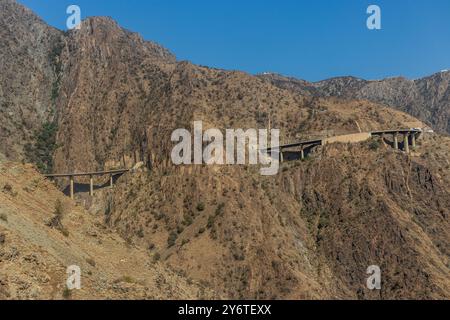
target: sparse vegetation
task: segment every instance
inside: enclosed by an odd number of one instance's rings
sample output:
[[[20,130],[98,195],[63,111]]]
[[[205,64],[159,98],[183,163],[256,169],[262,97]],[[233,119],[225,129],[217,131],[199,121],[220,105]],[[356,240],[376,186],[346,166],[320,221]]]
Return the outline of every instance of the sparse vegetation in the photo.
[[[104,216],[105,222],[107,224],[111,223],[110,222],[111,216],[113,203],[112,200],[111,196],[108,196],[106,200]]]
[[[69,233],[67,229],[63,226],[62,221],[65,211],[63,203],[60,199],[57,199],[56,203],[55,204],[54,214],[52,218],[47,224],[47,226],[58,230],[66,237],[68,237]]]
[[[86,261],[87,263],[93,267],[97,266],[96,265],[96,264],[95,260],[91,258],[87,258]]]
[[[219,204],[215,211],[215,215],[218,216],[222,216],[224,214],[225,202],[224,204],[223,202]]]
[[[166,217],[164,213],[160,213],[155,215],[155,219],[158,221],[165,219],[165,217]]]
[[[172,231],[169,235],[168,240],[168,245],[169,247],[173,247],[175,244],[178,237],[178,234],[176,232]]]
[[[326,215],[321,215],[319,219],[318,229],[319,227],[319,229],[323,229],[327,227],[329,225],[329,221],[328,217],[324,216]]]
[[[67,300],[71,298],[72,296],[72,291],[67,287],[65,287],[62,294],[62,297]]]
[[[0,216],[0,220],[5,221],[3,222],[8,222],[8,217],[5,213],[1,213]]]
[[[243,261],[245,260],[245,256],[243,254],[239,254],[235,253],[234,255],[233,253],[233,258],[237,261]]]
[[[36,164],[38,170],[42,173],[51,173],[53,169],[53,154],[57,148],[56,139],[56,134],[58,129],[56,123],[46,122],[41,128],[35,135],[35,139],[34,143],[29,143],[25,145],[25,156],[29,162]]]
[[[65,228],[63,228],[59,231],[63,234],[62,235],[66,237],[66,238],[70,236],[70,235],[69,231]]]
[[[15,192],[13,186],[7,183],[8,184],[5,184],[3,188],[3,192],[10,195],[10,196],[15,197],[17,196],[17,192]]]
[[[371,141],[369,143],[369,148],[370,150],[375,151],[379,149],[381,145],[379,140],[377,139],[371,139]]]
[[[11,193],[13,189],[11,185],[9,184],[5,184],[5,186],[3,188],[3,192],[7,193]]]
[[[183,224],[186,226],[190,226],[193,222],[193,217],[191,215],[187,214],[185,214],[184,217]]]
[[[224,203],[220,203],[216,209],[214,213],[215,214],[208,217],[207,228],[209,229],[213,228],[215,222],[217,217],[222,216],[224,213],[225,204]]]
[[[124,276],[123,276],[115,280],[114,283],[118,283],[125,282],[123,283],[133,284],[137,283],[136,279],[133,278],[133,277],[126,275]]]
[[[198,202],[197,208],[196,206],[197,211],[201,212],[205,210],[205,206],[204,203],[200,202],[199,204]]]
[[[215,221],[215,217],[213,216],[209,216],[207,226],[208,229],[211,229],[213,226]]]
[[[161,257],[160,253],[155,253],[153,257],[153,263],[155,263],[159,261],[160,261]]]

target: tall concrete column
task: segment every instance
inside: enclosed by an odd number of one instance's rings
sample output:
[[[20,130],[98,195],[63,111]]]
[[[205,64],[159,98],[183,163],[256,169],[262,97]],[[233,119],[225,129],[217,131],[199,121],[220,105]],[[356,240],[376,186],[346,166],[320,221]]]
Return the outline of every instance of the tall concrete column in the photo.
[[[398,133],[394,133],[394,149],[397,150],[399,149],[398,137]]]
[[[415,149],[416,147],[416,135],[414,132],[411,136],[411,140],[412,148]]]
[[[305,147],[301,146],[301,160],[304,160],[305,158],[304,148]]]
[[[93,177],[94,176],[90,175],[90,196],[92,197],[94,194],[93,181]]]
[[[113,188],[113,176],[111,173],[110,178],[110,188]]]
[[[74,197],[74,176],[70,176],[70,197],[73,201]]]
[[[410,149],[409,151],[409,135],[410,134],[406,133],[404,135],[404,151],[407,153],[409,153]]]
[[[284,162],[284,158],[282,150],[281,149],[279,150],[280,154],[280,163],[283,163]]]

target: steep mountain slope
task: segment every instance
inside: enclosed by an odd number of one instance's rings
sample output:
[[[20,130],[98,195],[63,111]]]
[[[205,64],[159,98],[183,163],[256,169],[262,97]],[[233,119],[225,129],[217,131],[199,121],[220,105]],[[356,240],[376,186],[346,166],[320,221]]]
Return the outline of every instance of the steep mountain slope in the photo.
[[[71,235],[80,235],[71,239],[80,259],[89,247],[79,239],[90,239],[83,228],[98,224],[95,233],[116,230],[131,244],[149,249],[153,260],[175,268],[182,277],[202,282],[202,288],[212,288],[215,297],[236,298],[383,298],[446,298],[450,297],[449,236],[448,140],[439,136],[426,136],[416,152],[409,157],[375,141],[353,145],[332,145],[317,149],[306,162],[285,163],[278,176],[262,178],[257,167],[247,166],[208,167],[204,166],[175,167],[170,162],[172,130],[180,128],[191,129],[194,120],[202,120],[205,128],[280,128],[283,142],[363,131],[424,126],[416,118],[388,107],[364,100],[345,100],[331,96],[355,87],[363,88],[359,80],[349,79],[345,86],[328,89],[330,94],[315,94],[320,89],[298,80],[278,78],[284,85],[240,72],[231,72],[179,62],[163,48],[122,29],[111,18],[87,18],[80,29],[63,35],[59,57],[58,95],[55,99],[57,132],[54,168],[57,172],[85,171],[123,166],[144,160],[148,168],[140,172],[123,175],[112,193],[99,193],[91,200],[82,194],[76,196],[91,212],[87,222],[75,228],[77,219],[62,222]],[[366,268],[371,265],[380,265],[383,273],[383,290],[373,292],[366,289]],[[10,194],[3,197],[9,208],[28,206],[25,189],[17,198]],[[91,256],[101,269],[112,261],[102,255],[103,247],[100,243]],[[113,261],[119,261],[124,249],[120,239],[104,245],[117,249]],[[112,284],[94,297],[120,297]],[[117,266],[110,279],[133,270],[134,259],[126,267]],[[149,279],[148,289],[153,288],[155,268],[137,279]],[[54,205],[57,195],[50,192],[46,201],[46,213]],[[19,179],[8,170],[3,173],[5,183]],[[177,297],[170,288],[164,288],[161,296]],[[8,261],[8,273],[17,268],[17,260]],[[147,290],[137,289],[137,296],[151,298]],[[191,292],[186,286],[186,296],[199,295],[195,285]],[[24,236],[20,233],[12,239],[18,243]],[[47,273],[50,267],[45,266],[37,269]],[[44,250],[52,252],[46,243],[41,244]],[[146,255],[136,250],[136,259]],[[54,229],[58,242],[61,232]],[[17,281],[28,275],[25,270]],[[42,211],[37,220],[46,217]],[[46,287],[41,292],[53,292]],[[88,291],[83,298],[96,291]],[[20,232],[10,228],[7,232]]]
[[[63,298],[84,299],[193,299],[201,297],[208,298],[210,291],[188,281],[159,263],[154,263],[145,249],[131,246],[111,230],[104,227],[99,220],[72,203],[50,183],[29,166],[24,166],[9,162],[1,162],[0,167],[0,299],[59,299]],[[81,269],[81,290],[75,290],[69,295],[65,289],[67,277],[66,268],[72,265],[78,265]],[[56,212],[61,215],[59,224],[49,224],[55,222]],[[59,198],[62,203],[60,207],[56,204]]]
[[[399,207],[401,189],[394,194],[385,180],[394,173],[393,181],[401,185],[412,173],[396,175],[397,169],[387,165],[392,162],[399,168],[408,166],[408,159],[391,155],[386,151],[379,157],[365,159],[366,148],[335,152],[333,157],[318,163],[310,162],[311,170],[304,173],[299,168],[285,171],[281,178],[263,180],[252,170],[225,168],[178,168],[170,165],[171,133],[176,128],[191,128],[193,120],[202,120],[207,128],[246,128],[271,126],[282,129],[283,142],[314,135],[330,135],[387,128],[424,126],[414,118],[383,106],[361,101],[344,102],[333,98],[309,98],[277,87],[244,73],[223,71],[170,60],[147,58],[142,46],[135,46],[114,22],[99,17],[86,20],[79,32],[72,34],[71,50],[63,60],[65,65],[76,66],[77,72],[70,71],[62,81],[60,106],[62,110],[58,140],[63,146],[56,154],[55,163],[59,171],[68,171],[101,168],[110,164],[118,164],[123,155],[131,157],[137,153],[140,160],[151,159],[152,171],[131,177],[120,178],[114,197],[103,199],[104,217],[106,223],[120,231],[123,236],[153,249],[155,255],[194,279],[206,281],[218,294],[231,298],[441,298],[448,295],[447,252],[439,252],[438,246],[445,246],[449,234],[445,233],[434,243],[406,243],[401,237],[427,237],[415,222],[404,226],[403,215],[413,221],[412,207]],[[376,257],[388,274],[387,285],[379,297],[364,289],[365,270]],[[432,197],[439,201],[448,201],[450,195],[441,189]],[[435,218],[433,225],[444,226],[449,222],[445,211],[444,216]],[[358,170],[372,172],[370,183],[359,176]],[[375,221],[380,223],[372,233],[364,233]],[[444,204],[426,213],[434,217]],[[384,163],[384,171],[377,171],[376,161]],[[345,183],[349,183],[347,192],[337,192]],[[322,219],[333,225],[324,230]],[[368,167],[363,169],[354,164],[366,162]],[[398,276],[400,268],[408,269],[408,273]],[[432,265],[416,266],[423,259]],[[414,190],[419,196],[422,186],[417,185]],[[389,231],[389,237],[379,238],[381,234]],[[339,230],[344,226],[347,231],[343,236]],[[137,61],[140,68],[132,72]],[[336,208],[335,197],[342,206]],[[285,190],[288,184],[295,190]],[[342,267],[336,260],[345,262]]]
[[[34,132],[40,128],[44,122],[49,121],[54,110],[54,101],[57,95],[57,68],[62,32],[50,27],[38,18],[29,10],[11,0],[1,0],[0,5],[0,137],[0,149],[9,159],[23,159],[25,144],[32,142]]]
[[[332,145],[319,150],[306,162],[287,163],[277,177],[262,178],[256,168],[215,167],[154,171],[120,179],[114,198],[106,201],[111,209],[105,216],[106,222],[137,243],[150,244],[155,254],[195,279],[204,279],[218,292],[230,298],[341,298],[387,299],[408,298],[412,299],[449,298],[450,292],[449,245],[449,215],[450,195],[446,178],[441,177],[440,166],[425,166],[419,153],[412,159],[385,146],[375,151],[365,143],[360,145]],[[366,268],[371,265],[380,265],[383,275],[382,291],[371,292],[366,287]],[[450,146],[440,141],[442,147],[448,152]]]
[[[205,127],[230,128],[267,128],[270,123],[273,128],[281,128],[283,141],[290,141],[309,134],[321,135],[325,129],[330,134],[355,132],[367,130],[403,126],[407,123],[422,126],[417,120],[404,114],[385,107],[365,102],[343,102],[336,99],[312,99],[276,87],[248,74],[214,69],[194,65],[188,62],[176,62],[171,55],[159,55],[160,50],[148,49],[149,44],[119,28],[114,21],[104,18],[91,18],[82,23],[81,30],[70,33],[62,57],[64,74],[58,104],[59,111],[57,144],[61,146],[54,155],[56,171],[93,170],[110,165],[119,166],[124,154],[130,158],[137,154],[140,160],[150,159],[157,165],[168,161],[173,144],[170,139],[172,131],[179,128],[191,128],[194,120],[202,120]]]
[[[164,49],[155,44],[143,41],[138,35],[125,31],[109,18],[90,18],[82,23],[81,31],[71,32],[65,40],[67,44],[62,53],[63,71],[60,96],[58,100],[58,121],[60,129],[56,140],[61,146],[55,157],[55,170],[92,169],[103,168],[108,161],[121,159],[121,155],[144,148],[143,139],[146,138],[145,123],[151,120],[154,125],[158,124],[158,117],[164,115],[167,98],[164,94],[167,90],[168,76],[164,69],[172,67],[175,58]]]
[[[408,113],[432,126],[436,130],[442,133],[450,133],[450,71],[443,71],[428,77],[415,80],[410,80],[400,77],[396,78],[392,78],[376,81],[368,81],[352,77],[343,77],[335,78],[314,83],[309,83],[304,81],[273,74],[260,75],[260,77],[280,87],[304,94],[323,97],[339,97],[349,99],[363,99],[389,106]]]

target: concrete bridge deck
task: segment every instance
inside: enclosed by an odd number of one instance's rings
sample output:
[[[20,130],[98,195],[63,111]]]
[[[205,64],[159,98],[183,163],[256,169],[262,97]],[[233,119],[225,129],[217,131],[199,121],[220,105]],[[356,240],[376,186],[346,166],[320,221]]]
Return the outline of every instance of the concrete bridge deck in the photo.
[[[77,177],[90,176],[89,193],[92,197],[94,193],[94,188],[93,177],[95,176],[110,175],[110,182],[109,184],[112,189],[114,182],[114,176],[123,174],[130,171],[129,169],[118,169],[116,170],[112,170],[92,172],[78,173],[51,174],[43,175],[47,178],[70,178],[70,195],[71,199],[74,199],[74,178]]]
[[[393,146],[397,151],[399,148],[399,135],[403,135],[403,150],[409,153],[410,149],[409,146],[416,147],[416,140],[423,132],[423,130],[418,128],[411,128],[407,129],[398,129],[363,132],[325,138],[319,139],[296,142],[265,149],[260,151],[269,152],[276,149],[280,155],[280,160],[283,161],[284,154],[294,153],[298,155],[292,159],[304,159],[306,154],[311,151],[311,149],[321,145],[338,142],[345,143],[353,143],[365,141],[374,136],[380,136],[384,140],[386,135],[393,135]],[[51,174],[44,175],[48,178],[70,178],[70,197],[74,199],[74,177],[90,176],[89,192],[92,197],[94,192],[93,177],[95,176],[110,175],[110,187],[113,188],[114,176],[121,175],[131,170],[129,169],[117,169],[115,170],[110,170],[93,172],[75,173]],[[300,148],[300,151],[290,152],[283,152],[285,149]]]
[[[403,134],[407,133],[412,134],[422,134],[423,132],[423,130],[418,128],[414,128],[410,129],[406,129],[390,130],[372,131],[371,134],[373,135],[392,134]]]
[[[277,147],[269,148],[262,150],[269,152],[273,150],[278,150],[292,148],[305,146],[322,145],[322,139],[318,139],[320,140],[314,140],[302,141],[294,143],[282,145]]]
[[[130,171],[129,169],[117,169],[119,170],[100,171],[96,172],[76,173],[55,174],[50,174],[44,175],[45,177],[50,178],[54,178],[69,177],[74,176],[72,177],[85,176],[95,176],[113,174],[113,175],[120,174]]]
[[[402,128],[400,129],[395,129],[364,132],[350,134],[319,139],[313,140],[309,140],[286,144],[275,147],[262,150],[261,151],[269,152],[273,150],[276,150],[280,152],[281,161],[283,161],[283,151],[287,149],[296,148],[300,148],[300,158],[304,159],[306,152],[317,146],[338,142],[345,143],[354,143],[366,141],[375,136],[379,136],[383,138],[389,135],[393,135],[393,146],[397,151],[399,148],[399,141],[398,139],[399,135],[403,135],[403,147],[405,152],[409,152],[410,150],[409,146],[416,147],[416,141],[424,131],[419,128]]]

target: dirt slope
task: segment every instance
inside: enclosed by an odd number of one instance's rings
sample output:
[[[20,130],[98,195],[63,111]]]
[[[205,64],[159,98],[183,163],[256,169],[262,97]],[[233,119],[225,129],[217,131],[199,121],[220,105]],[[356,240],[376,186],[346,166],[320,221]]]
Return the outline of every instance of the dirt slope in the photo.
[[[0,299],[59,299],[63,298],[82,299],[195,299],[201,297],[208,297],[209,291],[191,282],[160,264],[153,261],[146,249],[130,245],[110,229],[104,227],[99,220],[66,198],[49,182],[30,167],[9,162],[0,164]],[[80,291],[75,290],[70,296],[64,295],[67,276],[66,267],[77,264],[82,269],[82,287]],[[55,202],[60,198],[63,204],[62,228],[54,228],[47,226],[55,214]]]

